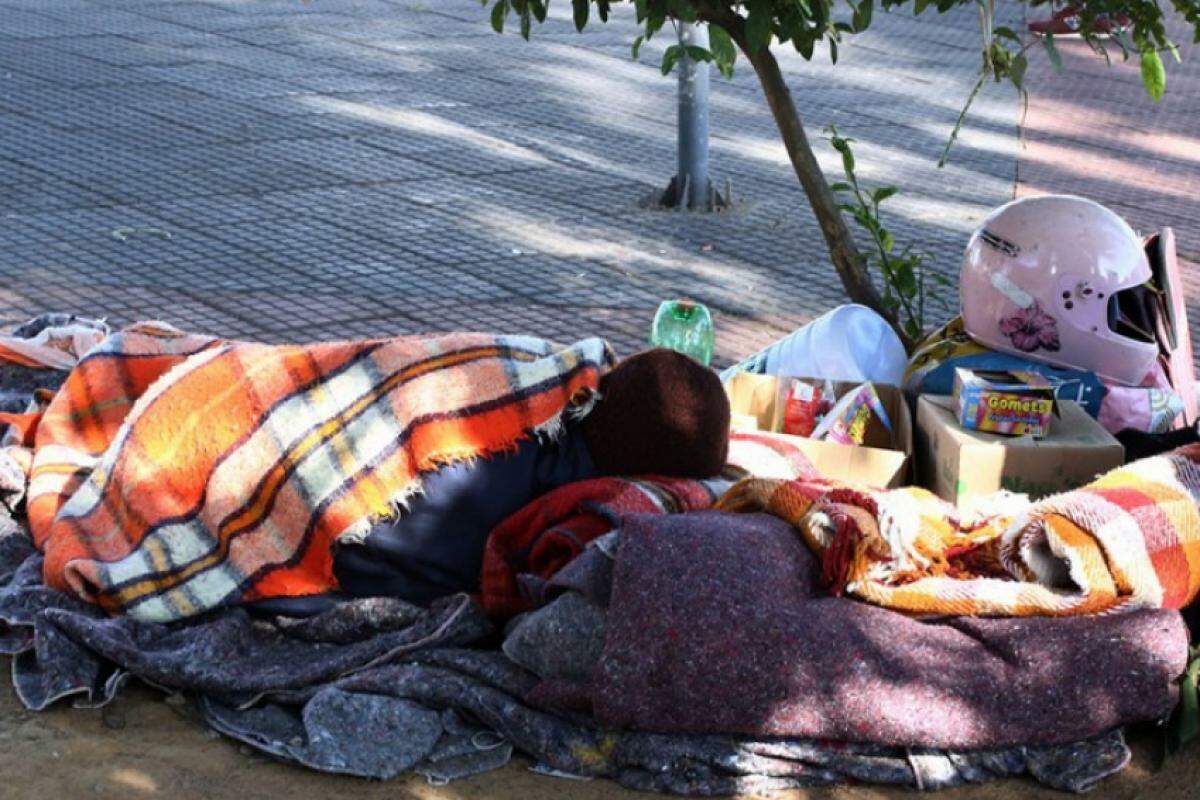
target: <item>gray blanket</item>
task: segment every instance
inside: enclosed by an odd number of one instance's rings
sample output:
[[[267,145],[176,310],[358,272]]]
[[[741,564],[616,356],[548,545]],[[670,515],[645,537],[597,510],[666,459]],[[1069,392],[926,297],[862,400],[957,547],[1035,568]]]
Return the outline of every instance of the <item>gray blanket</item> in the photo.
[[[83,704],[106,704],[130,677],[193,697],[212,728],[277,757],[318,770],[383,779],[413,770],[441,782],[506,764],[515,749],[533,759],[538,770],[594,778],[612,778],[632,788],[692,795],[711,795],[828,784],[852,780],[932,789],[1026,773],[1054,787],[1079,791],[1123,767],[1130,757],[1118,729],[1068,746],[952,752],[871,744],[839,745],[792,738],[662,734],[605,728],[585,714],[539,710],[530,698],[550,680],[583,680],[599,657],[604,640],[605,611],[574,590],[513,626],[501,652],[499,637],[468,597],[450,597],[425,610],[389,599],[348,603],[316,618],[260,620],[236,609],[166,626],[113,617],[41,585],[41,561],[22,529],[0,514],[0,651],[12,655],[15,688],[25,705],[37,710],[68,696]],[[564,577],[562,588],[602,586],[612,569],[602,551],[592,547]]]
[[[964,617],[920,620],[851,599],[823,596],[815,590],[816,561],[789,525],[771,516],[702,512],[674,517],[632,516],[623,522],[602,659],[591,692],[597,717],[606,724],[677,733],[734,732],[749,736],[793,736],[905,746],[969,748],[1062,743],[1095,736],[1116,726],[1165,718],[1176,704],[1177,680],[1186,665],[1188,634],[1178,611],[1150,610],[1095,616],[988,619]]]

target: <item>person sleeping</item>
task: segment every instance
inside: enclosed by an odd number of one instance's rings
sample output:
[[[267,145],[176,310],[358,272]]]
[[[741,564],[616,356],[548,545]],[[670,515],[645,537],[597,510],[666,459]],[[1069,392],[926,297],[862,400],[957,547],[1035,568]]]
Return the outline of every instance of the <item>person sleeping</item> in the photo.
[[[413,497],[398,519],[377,523],[361,543],[337,543],[333,567],[343,593],[352,596],[391,596],[422,604],[448,594],[477,591],[485,542],[489,533],[504,519],[538,497],[559,486],[600,476],[653,475],[704,478],[720,473],[727,457],[729,404],[717,375],[686,356],[657,348],[625,359],[601,379],[599,400],[589,414],[579,420],[565,422],[559,437],[524,440],[512,452],[470,462],[450,465],[424,477],[422,493]]]
[[[30,475],[25,503],[33,544],[43,553],[46,584],[118,613],[149,621],[171,621],[236,603],[274,613],[316,613],[347,597],[388,596],[419,603],[477,588],[487,535],[498,523],[552,488],[598,476],[656,475],[702,479],[721,472],[728,449],[730,409],[717,375],[680,354],[655,349],[619,362],[603,339],[585,339],[566,347],[530,337],[467,333],[297,345],[266,345],[184,333],[160,323],[139,323],[108,337],[81,359],[18,445],[2,453]]]

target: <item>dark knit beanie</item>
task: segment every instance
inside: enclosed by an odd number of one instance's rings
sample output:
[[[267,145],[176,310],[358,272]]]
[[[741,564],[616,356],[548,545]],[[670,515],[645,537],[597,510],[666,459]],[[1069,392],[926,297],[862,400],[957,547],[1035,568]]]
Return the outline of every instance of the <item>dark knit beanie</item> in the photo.
[[[722,470],[727,457],[730,414],[729,402],[717,374],[687,356],[665,349],[654,349],[623,360],[600,381],[600,400],[582,422],[583,433],[597,470],[606,475],[655,475],[702,478],[714,476]]]

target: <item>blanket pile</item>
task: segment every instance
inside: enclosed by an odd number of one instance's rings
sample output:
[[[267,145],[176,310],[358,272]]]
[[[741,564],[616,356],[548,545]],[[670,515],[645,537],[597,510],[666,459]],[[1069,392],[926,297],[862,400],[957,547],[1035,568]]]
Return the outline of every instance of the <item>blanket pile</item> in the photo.
[[[486,645],[494,634],[482,612],[464,596],[448,598],[425,610],[394,599],[350,601],[312,619],[253,620],[237,606],[166,624],[107,614],[97,607],[41,584],[42,561],[25,532],[0,513],[0,653],[12,654],[13,681],[24,704],[38,710],[66,697],[92,707],[109,703],[131,677],[195,697],[203,721],[220,732],[285,761],[328,772],[386,779],[412,770],[439,783],[501,767],[519,750],[544,773],[611,778],[634,789],[700,796],[729,795],[854,781],[933,789],[1027,774],[1048,786],[1080,792],[1123,767],[1131,757],[1119,730],[1070,744],[975,750],[918,749],[791,738],[646,732],[610,729],[591,717],[540,710],[528,699],[543,677]],[[526,619],[522,648],[540,651],[538,670],[572,650],[562,637],[536,640],[527,630],[554,624],[553,613],[575,595],[566,596]]]
[[[716,506],[727,511],[767,511],[791,523],[821,560],[824,583],[836,594],[843,592],[875,604],[912,613],[985,616],[1083,615],[1132,608],[1183,608],[1200,590],[1200,445],[1192,445],[1111,471],[1088,486],[1031,504],[1016,498],[972,519],[961,518],[955,509],[923,489],[870,490],[820,481],[746,480],[734,487]]]
[[[481,600],[493,619],[518,615],[501,634],[474,599],[459,594],[422,609],[387,597],[349,601],[311,619],[253,618],[238,602],[331,590],[333,541],[357,535],[420,486],[421,473],[445,463],[487,456],[586,412],[613,354],[600,339],[561,350],[537,339],[469,334],[299,346],[238,343],[143,323],[106,339],[58,320],[73,370],[50,400],[40,377],[3,401],[9,430],[0,447],[0,653],[11,654],[14,685],[26,707],[41,709],[66,696],[96,706],[110,701],[130,677],[192,695],[210,727],[282,759],[331,772],[387,779],[410,769],[442,781],[497,767],[521,750],[545,771],[611,778],[638,789],[707,796],[862,781],[931,789],[1027,773],[1049,786],[1081,791],[1128,763],[1121,725],[1162,718],[1174,704],[1188,643],[1178,608],[1198,593],[1200,446],[1118,470],[1085,489],[1036,504],[1011,503],[969,520],[923,490],[871,491],[822,481],[800,452],[754,435],[733,437],[728,473],[711,481],[599,479],[556,490],[508,520],[489,538]],[[16,485],[26,496],[27,519],[12,516]],[[912,611],[975,616],[913,618]]]
[[[669,733],[736,733],[752,736],[783,736],[925,748],[978,748],[1061,743],[1095,736],[1121,724],[1162,719],[1174,707],[1177,680],[1187,660],[1187,630],[1178,611],[1147,609],[1092,616],[987,619],[963,617],[921,619],[847,598],[829,597],[817,589],[821,570],[814,556],[784,521],[766,514],[729,515],[711,511],[681,516],[626,517],[619,534],[602,654],[591,672],[573,669],[565,682],[580,674],[596,716],[603,724]],[[546,686],[540,693],[548,697],[569,695]]]
[[[335,588],[330,547],[337,538],[360,534],[418,488],[421,471],[502,451],[525,437],[553,431],[566,413],[584,413],[614,355],[604,341],[590,338],[562,351],[536,338],[464,334],[294,346],[243,343],[185,334],[162,324],[140,324],[107,338],[79,361],[37,425],[27,509],[35,543],[44,553],[46,583],[117,612],[149,620],[178,620],[242,600],[323,593]]]

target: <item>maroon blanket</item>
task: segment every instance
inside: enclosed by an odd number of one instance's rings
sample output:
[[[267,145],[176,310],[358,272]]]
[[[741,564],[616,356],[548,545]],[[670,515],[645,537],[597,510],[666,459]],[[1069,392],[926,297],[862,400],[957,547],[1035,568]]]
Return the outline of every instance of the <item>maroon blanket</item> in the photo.
[[[530,576],[546,581],[577,556],[589,542],[615,528],[624,514],[670,514],[708,508],[730,484],[731,480],[719,478],[705,481],[662,477],[626,478],[602,477],[561,486],[542,496],[506,519],[488,536],[483,557],[479,602],[493,619],[506,619],[535,606],[521,580]]]
[[[1187,632],[1178,612],[1154,610],[1091,617],[1002,619],[955,618],[924,622],[855,600],[813,596],[815,562],[790,526],[771,516],[701,512],[678,516],[625,518],[616,566],[604,654],[593,681],[592,699],[596,716],[604,723],[661,732],[709,732],[805,737],[906,746],[968,748],[1069,742],[1092,736],[1124,723],[1162,718],[1172,709],[1187,650]]]

